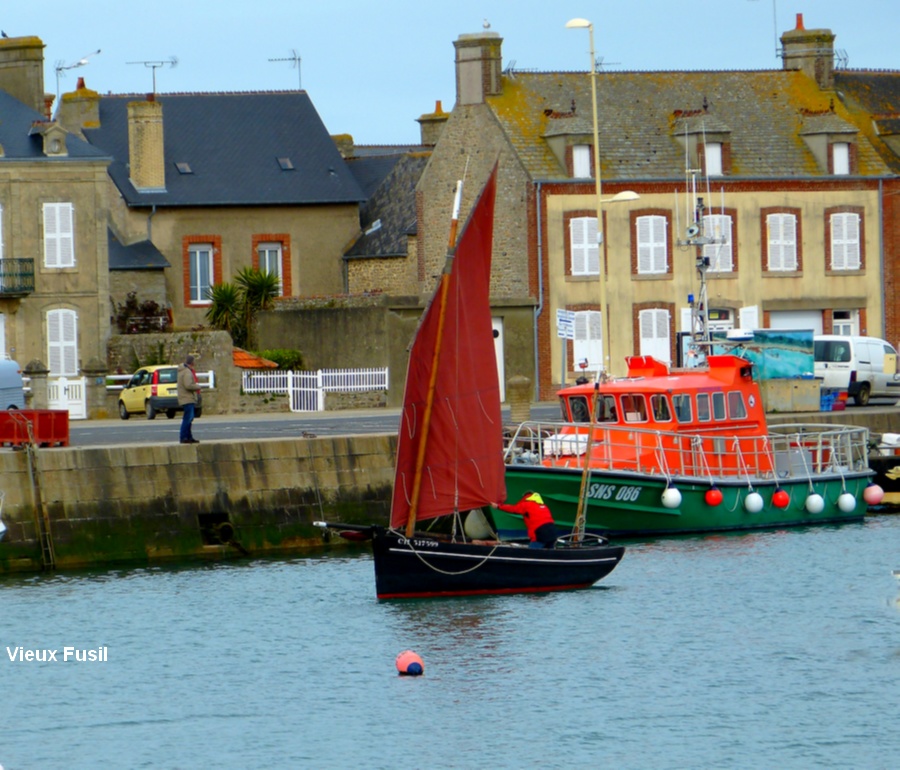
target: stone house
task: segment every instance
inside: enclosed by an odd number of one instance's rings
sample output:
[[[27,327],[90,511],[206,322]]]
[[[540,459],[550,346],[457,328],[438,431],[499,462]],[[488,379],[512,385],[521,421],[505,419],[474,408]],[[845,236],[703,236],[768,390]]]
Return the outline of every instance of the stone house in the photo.
[[[418,261],[421,275],[434,274],[443,257],[449,222],[449,187],[465,173],[471,180],[462,210],[467,211],[494,163],[499,162],[492,295],[495,311],[531,309],[531,323],[511,324],[522,344],[504,349],[507,375],[527,375],[537,383],[536,396],[545,399],[579,374],[574,362],[586,360],[591,369],[601,368],[606,355],[612,374],[622,374],[626,355],[652,354],[676,364],[692,327],[691,299],[700,297],[699,264],[708,265],[708,319],[717,328],[811,328],[821,332],[836,330],[900,339],[893,303],[893,276],[900,254],[897,236],[897,165],[895,136],[898,72],[873,76],[834,68],[833,34],[827,30],[806,30],[798,17],[798,26],[782,36],[783,69],[770,71],[602,72],[596,74],[601,196],[595,178],[590,73],[517,71],[502,67],[502,38],[490,31],[458,37],[456,47],[456,102],[418,187]],[[575,340],[558,337],[557,311],[573,315]],[[701,222],[713,242],[696,247],[687,228]],[[612,203],[607,198],[631,190],[640,198]],[[609,312],[610,340],[602,339],[602,312]],[[879,85],[881,97],[871,96],[872,83]],[[600,263],[607,268],[601,285]]]
[[[109,272],[106,224],[109,206],[106,168],[111,160],[108,153],[71,134],[48,116],[52,98],[45,97],[43,77],[43,43],[37,36],[0,39],[0,353],[16,359],[24,367],[33,361],[37,370],[49,369],[50,377],[77,377],[86,368],[103,367],[110,330],[109,297]]]
[[[117,244],[130,249],[132,258],[118,260],[113,300],[120,303],[128,291],[137,290],[140,299],[160,296],[159,273],[163,275],[165,295],[175,328],[189,328],[204,324],[210,287],[230,280],[244,266],[259,267],[280,276],[282,297],[334,294],[343,291],[342,253],[359,232],[359,207],[363,194],[320,119],[306,91],[213,94],[207,93],[161,95],[100,95],[79,81],[79,88],[61,98],[59,121],[69,130],[111,156],[109,229]],[[149,256],[141,271],[136,269],[140,255]]]

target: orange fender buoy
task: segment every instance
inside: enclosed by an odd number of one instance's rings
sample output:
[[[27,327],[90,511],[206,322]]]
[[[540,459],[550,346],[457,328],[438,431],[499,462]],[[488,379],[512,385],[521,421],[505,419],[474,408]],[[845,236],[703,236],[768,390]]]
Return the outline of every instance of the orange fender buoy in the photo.
[[[410,650],[406,650],[397,655],[396,662],[396,667],[400,675],[419,676],[424,673],[424,664],[420,656]]]

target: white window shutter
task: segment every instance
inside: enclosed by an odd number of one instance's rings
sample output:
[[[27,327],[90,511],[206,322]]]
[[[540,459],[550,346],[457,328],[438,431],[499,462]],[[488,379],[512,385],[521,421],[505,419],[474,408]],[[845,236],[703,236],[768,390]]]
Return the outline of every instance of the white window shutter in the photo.
[[[603,367],[602,314],[597,311],[581,311],[575,313],[575,322],[574,326],[575,338],[573,342],[574,360],[575,367],[587,358],[588,368],[597,369]]]
[[[859,217],[856,213],[835,213],[831,217],[831,270],[854,270],[859,269],[860,265]]]
[[[78,376],[77,321],[77,312],[67,309],[56,309],[47,312],[48,346],[48,363],[51,376]]]
[[[671,363],[670,344],[670,320],[668,311],[661,309],[642,310],[639,314],[640,346],[641,355],[649,355],[667,363]]]
[[[44,223],[44,248],[45,266],[57,268],[70,267],[74,266],[74,224],[73,207],[71,203],[44,203],[43,207]]]
[[[732,233],[732,219],[728,215],[704,215],[704,234],[716,242],[702,246],[702,255],[710,259],[710,269],[715,272],[733,272]]]
[[[572,260],[572,275],[599,275],[599,250],[597,240],[597,219],[593,217],[583,217],[570,219],[570,241]]]

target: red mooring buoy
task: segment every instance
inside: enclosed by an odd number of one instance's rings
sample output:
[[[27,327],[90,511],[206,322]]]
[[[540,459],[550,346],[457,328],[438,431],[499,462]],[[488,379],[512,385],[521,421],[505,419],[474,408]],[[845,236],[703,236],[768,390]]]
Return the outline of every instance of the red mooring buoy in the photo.
[[[424,672],[424,664],[420,656],[411,650],[406,650],[397,655],[396,662],[396,668],[401,676],[421,676]]]

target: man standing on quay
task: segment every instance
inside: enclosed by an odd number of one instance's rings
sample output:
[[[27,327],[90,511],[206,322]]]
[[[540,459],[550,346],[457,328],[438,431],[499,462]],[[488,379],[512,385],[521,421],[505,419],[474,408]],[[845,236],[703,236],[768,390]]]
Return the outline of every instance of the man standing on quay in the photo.
[[[180,443],[185,444],[200,443],[192,436],[192,424],[195,412],[195,408],[199,401],[200,386],[194,368],[194,355],[187,355],[184,364],[178,366],[177,385],[177,397],[178,403],[183,409],[183,417],[180,432]]]

